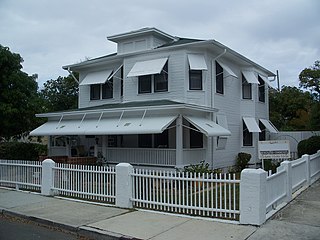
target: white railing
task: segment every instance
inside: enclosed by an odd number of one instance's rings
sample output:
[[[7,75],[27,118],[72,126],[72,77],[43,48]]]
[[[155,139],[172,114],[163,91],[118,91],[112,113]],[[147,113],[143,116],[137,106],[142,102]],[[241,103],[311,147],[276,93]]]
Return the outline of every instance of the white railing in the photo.
[[[273,208],[277,207],[278,202],[282,201],[287,195],[286,188],[286,173],[285,169],[283,169],[278,171],[274,174],[267,177],[266,188],[266,197],[267,195],[266,204],[267,212],[268,212]]]
[[[68,197],[101,202],[105,202],[113,204],[115,203],[115,167],[92,166],[82,165],[60,164],[56,163],[53,169],[53,177],[54,177],[52,190],[56,192],[54,193],[56,194]]]
[[[310,179],[311,183],[315,182],[316,180],[320,178],[320,151],[319,151],[315,154],[310,156]]]
[[[7,187],[13,187],[17,189],[21,189],[35,191],[40,191],[41,187],[42,169],[41,162],[21,160],[0,160],[0,186]]]
[[[193,149],[183,149],[183,160],[184,164],[193,164],[198,163],[206,159],[206,150],[202,148],[195,148]]]
[[[239,186],[240,180],[236,179],[236,174],[193,174],[176,172],[135,169],[132,174],[133,194],[131,201],[136,208],[141,208],[183,214],[230,219],[238,219],[239,215]]]
[[[175,160],[176,156],[176,152],[175,149],[164,149],[158,148],[160,149],[144,148],[107,148],[107,152],[106,161],[110,163],[114,163],[129,162],[132,164],[158,165],[167,166],[175,166],[176,162]]]
[[[294,193],[303,187],[307,187],[308,186],[315,181],[320,178],[320,150],[318,152],[312,155],[305,155],[298,159],[293,161],[286,161],[281,163],[280,167],[277,168],[277,172],[267,177],[267,187],[266,191],[267,203],[267,212],[269,212],[274,208],[283,202],[289,202],[292,198],[292,194]]]

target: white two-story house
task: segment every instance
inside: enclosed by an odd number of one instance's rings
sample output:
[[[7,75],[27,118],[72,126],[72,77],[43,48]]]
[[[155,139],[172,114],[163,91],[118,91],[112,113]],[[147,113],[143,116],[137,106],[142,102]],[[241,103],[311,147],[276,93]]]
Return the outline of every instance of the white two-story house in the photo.
[[[252,155],[251,163],[257,163],[258,141],[267,139],[269,133],[277,131],[269,121],[268,96],[268,78],[276,75],[231,49],[214,40],[203,40],[174,37],[155,28],[144,28],[139,30],[111,36],[107,39],[117,44],[117,53],[62,67],[72,73],[79,72],[79,106],[77,110],[40,114],[36,116],[48,118],[48,122],[31,132],[31,136],[50,136],[48,156],[81,156],[92,155],[103,159],[110,164],[125,162],[138,165],[165,167],[182,167],[186,165],[198,163],[203,160],[207,162],[214,168],[222,168],[234,165],[236,155],[240,152],[246,152]]]

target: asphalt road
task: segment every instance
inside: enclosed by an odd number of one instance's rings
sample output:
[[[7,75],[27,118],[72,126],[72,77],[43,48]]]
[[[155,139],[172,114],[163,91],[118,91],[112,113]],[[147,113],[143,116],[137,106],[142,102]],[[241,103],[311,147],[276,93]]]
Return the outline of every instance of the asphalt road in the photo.
[[[0,214],[0,240],[34,240],[38,239],[51,240],[61,239],[66,240],[78,240],[80,239],[85,240],[89,239],[79,236],[74,233],[68,232],[61,229],[38,224],[34,222],[27,220],[15,217],[7,216]]]

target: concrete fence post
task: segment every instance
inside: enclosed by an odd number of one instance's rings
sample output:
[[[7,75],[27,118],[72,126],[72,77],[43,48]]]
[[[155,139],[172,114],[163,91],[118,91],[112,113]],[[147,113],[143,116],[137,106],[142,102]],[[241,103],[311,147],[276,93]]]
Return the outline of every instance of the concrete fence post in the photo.
[[[259,225],[263,224],[266,220],[266,186],[267,172],[261,169],[245,169],[241,172],[240,191],[240,223],[242,224]]]
[[[53,189],[52,191],[54,181],[53,176],[53,167],[55,166],[55,162],[51,159],[45,159],[42,163],[42,178],[41,193],[42,195],[51,196],[53,195]]]
[[[311,177],[310,162],[310,155],[306,154],[302,156],[302,160],[303,158],[306,162],[306,176],[307,186],[310,186],[311,184]]]
[[[119,163],[116,167],[116,206],[124,208],[131,208],[133,207],[132,202],[130,198],[132,197],[132,178],[131,174],[133,171],[133,166],[128,163]]]
[[[286,172],[286,196],[287,194],[286,201],[287,203],[291,201],[292,199],[292,163],[289,161],[285,161],[281,163],[281,164],[284,168]]]

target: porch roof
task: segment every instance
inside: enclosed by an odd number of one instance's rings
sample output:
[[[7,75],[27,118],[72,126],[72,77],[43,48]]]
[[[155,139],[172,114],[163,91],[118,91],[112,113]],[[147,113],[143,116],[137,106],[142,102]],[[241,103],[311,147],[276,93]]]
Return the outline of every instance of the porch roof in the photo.
[[[85,114],[107,112],[105,113],[112,112],[132,111],[151,110],[159,110],[164,109],[162,110],[173,109],[180,109],[184,108],[186,109],[202,111],[209,112],[219,112],[216,108],[201,106],[185,103],[175,101],[167,100],[152,100],[150,101],[136,101],[120,103],[116,103],[100,105],[96,106],[63,111],[47,113],[36,114],[37,117],[59,117],[63,115],[69,115],[67,116],[77,115],[81,115]]]

